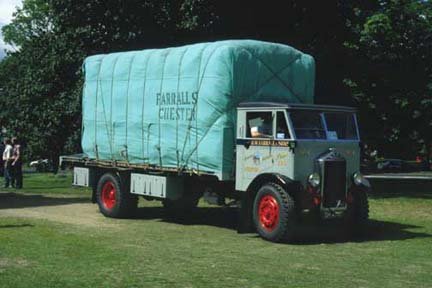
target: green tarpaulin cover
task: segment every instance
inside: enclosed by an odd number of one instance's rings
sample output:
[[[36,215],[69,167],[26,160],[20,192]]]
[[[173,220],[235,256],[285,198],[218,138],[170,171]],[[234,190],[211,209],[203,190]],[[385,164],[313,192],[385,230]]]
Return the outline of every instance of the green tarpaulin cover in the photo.
[[[221,180],[229,179],[233,174],[234,162],[236,107],[242,101],[283,101],[291,103],[312,103],[314,87],[314,61],[312,57],[286,45],[250,40],[229,40],[163,49],[155,49],[107,54],[88,57],[84,62],[85,82],[83,93],[83,126],[82,145],[83,151],[91,159],[124,161],[135,164],[143,164],[187,170],[192,170],[216,174]]]

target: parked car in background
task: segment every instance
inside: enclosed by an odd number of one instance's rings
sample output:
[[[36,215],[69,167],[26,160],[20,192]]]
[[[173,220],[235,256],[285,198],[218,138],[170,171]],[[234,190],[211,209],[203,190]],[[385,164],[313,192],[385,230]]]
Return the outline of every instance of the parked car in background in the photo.
[[[40,160],[31,161],[29,164],[30,167],[34,167],[37,173],[38,172],[51,172],[53,171],[53,167],[52,163],[53,162],[48,159],[38,159]]]
[[[381,159],[383,160],[378,160],[376,163],[376,168],[378,171],[385,172],[401,172],[404,170],[405,166],[405,164],[403,160],[399,159]]]
[[[378,159],[374,161],[362,161],[362,171],[367,174],[378,173],[396,173],[411,172],[428,171],[430,170],[430,166],[427,160],[423,158],[418,158],[418,157],[414,160],[405,160],[394,158],[390,158]]]
[[[415,160],[407,161],[405,161],[406,165],[406,169],[409,171],[430,171],[431,169],[431,164],[427,158],[428,157],[418,156],[417,156]]]

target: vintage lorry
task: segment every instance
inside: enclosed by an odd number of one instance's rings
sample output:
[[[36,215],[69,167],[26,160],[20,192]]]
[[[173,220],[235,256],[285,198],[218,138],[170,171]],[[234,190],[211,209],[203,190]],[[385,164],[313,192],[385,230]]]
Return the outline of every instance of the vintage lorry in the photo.
[[[161,200],[169,216],[187,214],[195,207],[201,197],[213,204],[224,204],[227,198],[239,204],[238,228],[238,232],[246,232],[253,228],[265,239],[272,241],[291,240],[303,216],[312,215],[315,220],[338,218],[354,231],[361,229],[368,219],[368,183],[359,170],[360,155],[358,127],[354,108],[313,104],[315,68],[312,57],[286,45],[252,40],[228,40],[163,49],[155,49],[90,56],[84,62],[85,81],[82,104],[82,154],[61,157],[62,164],[74,165],[73,185],[92,187],[93,201],[97,203],[102,214],[108,217],[121,218],[132,216],[137,206],[139,195],[148,200]]]

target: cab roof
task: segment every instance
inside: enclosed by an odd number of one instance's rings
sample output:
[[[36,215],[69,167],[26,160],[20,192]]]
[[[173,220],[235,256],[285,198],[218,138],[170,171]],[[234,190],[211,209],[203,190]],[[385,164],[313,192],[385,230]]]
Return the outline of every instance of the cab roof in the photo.
[[[353,113],[356,112],[356,108],[346,106],[328,105],[305,104],[297,103],[293,103],[271,102],[241,102],[238,106],[238,110],[246,110],[269,109],[273,109],[278,108],[278,109],[301,110],[307,110],[322,111],[345,112],[349,112]]]

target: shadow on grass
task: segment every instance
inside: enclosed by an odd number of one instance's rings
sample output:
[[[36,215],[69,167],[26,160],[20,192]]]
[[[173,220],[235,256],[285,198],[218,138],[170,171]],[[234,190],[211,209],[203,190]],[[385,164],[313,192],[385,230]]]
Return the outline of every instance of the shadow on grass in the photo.
[[[58,186],[54,186],[50,185],[49,186],[45,185],[32,185],[32,187],[28,188],[26,187],[22,188],[24,193],[30,193],[34,190],[42,190],[40,189],[49,190],[67,189],[71,189],[75,187],[65,187],[65,185],[59,184]],[[11,189],[13,189],[12,187]]]
[[[353,242],[359,242],[399,240],[404,240],[416,238],[431,238],[431,234],[412,231],[423,227],[419,226],[386,221],[371,220],[366,228],[362,237],[354,237],[347,232],[345,230],[340,222],[334,222],[318,224],[312,224],[308,223],[299,225],[296,239],[290,243],[292,244],[309,245],[325,243],[330,244]],[[168,217],[162,207],[144,207],[138,209],[135,219],[161,219],[162,222],[175,223],[181,225],[203,225],[236,230],[237,228],[238,210],[234,208],[206,207],[201,207],[197,209],[191,214],[186,217],[180,218]],[[256,234],[250,237],[260,237]]]
[[[30,224],[11,224],[9,225],[0,225],[0,229],[9,228],[21,228],[30,227],[34,227],[34,225]]]
[[[426,233],[412,231],[414,230],[424,228],[420,226],[387,221],[375,220],[371,219],[360,235],[352,234],[339,223],[334,223],[319,225],[314,225],[310,224],[299,229],[298,235],[292,244],[312,245],[325,243],[328,244],[334,244],[352,242],[394,241],[398,241],[419,238],[431,238],[432,235]]]
[[[428,180],[394,179],[370,179],[372,187],[372,193],[370,194],[371,198],[395,198],[399,197],[412,198],[428,199],[432,199],[432,181]]]
[[[237,230],[237,208],[217,207],[200,207],[194,210],[191,214],[184,216],[172,216],[167,214],[165,209],[161,207],[145,207],[141,208],[138,208],[135,219],[161,219],[161,221],[183,225],[204,225]]]
[[[10,192],[12,193],[0,193],[0,209],[19,208],[35,207],[46,206],[52,206],[65,205],[77,203],[89,203],[89,199],[84,197],[69,197],[65,198],[44,196],[45,195],[27,194],[21,194]]]
[[[404,198],[423,199],[427,199],[425,200],[431,199],[432,201],[432,192],[412,192],[408,194],[408,193],[401,191],[395,191],[391,192],[382,192],[378,194],[369,194],[370,199],[377,199],[398,198]]]

